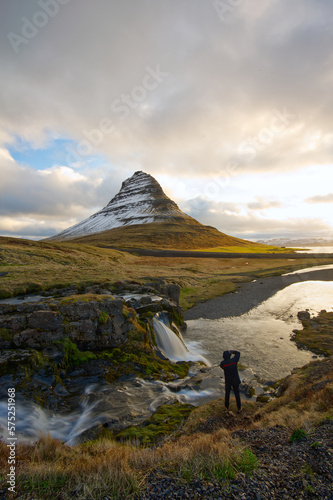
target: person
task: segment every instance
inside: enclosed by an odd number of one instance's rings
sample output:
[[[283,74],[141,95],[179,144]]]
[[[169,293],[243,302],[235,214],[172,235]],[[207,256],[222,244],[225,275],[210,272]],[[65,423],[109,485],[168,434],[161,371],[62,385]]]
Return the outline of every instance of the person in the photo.
[[[241,403],[239,390],[240,380],[238,372],[237,364],[240,358],[240,351],[231,350],[229,351],[223,351],[223,359],[220,364],[220,367],[224,370],[225,384],[225,406],[226,410],[229,410],[229,403],[231,388],[233,388],[236,400],[238,412],[239,414],[241,411]]]

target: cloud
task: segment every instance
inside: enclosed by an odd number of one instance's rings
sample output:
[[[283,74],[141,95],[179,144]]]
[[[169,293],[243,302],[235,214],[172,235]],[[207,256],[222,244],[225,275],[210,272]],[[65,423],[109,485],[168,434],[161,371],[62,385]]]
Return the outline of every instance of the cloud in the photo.
[[[248,211],[240,205],[228,203],[209,201],[199,198],[195,198],[181,205],[182,210],[183,210],[194,218],[198,218],[202,224],[211,225],[223,232],[237,237],[246,238],[257,239],[264,236],[271,237],[279,236],[284,237],[296,236],[300,237],[313,235],[318,237],[332,233],[332,227],[319,218],[291,217],[285,218],[278,220],[256,215],[254,211]]]
[[[275,208],[283,206],[281,205],[283,204],[279,201],[275,200],[267,200],[260,197],[257,197],[257,201],[256,202],[248,203],[248,208],[252,210],[262,210],[274,207]]]
[[[2,177],[0,187],[0,216],[12,217],[12,226],[16,226],[14,217],[20,217],[40,219],[63,220],[68,222],[76,217],[81,218],[89,215],[109,202],[112,195],[116,194],[122,181],[122,173],[116,171],[111,177],[105,172],[100,172],[101,176],[96,171],[79,172],[66,166],[57,165],[44,170],[36,170],[30,167],[16,163],[7,150],[0,148],[0,167]]]
[[[47,139],[47,129],[64,133],[79,142],[87,140],[87,134],[100,128],[101,121],[108,119],[113,123],[114,133],[103,133],[103,140],[96,146],[113,162],[134,169],[139,161],[152,175],[167,170],[178,175],[199,175],[204,168],[208,174],[219,174],[230,161],[237,161],[240,172],[274,171],[301,167],[312,162],[327,162],[332,152],[331,130],[330,126],[333,100],[328,83],[331,77],[331,25],[333,6],[328,2],[309,0],[304,4],[303,0],[270,2],[264,7],[241,5],[233,11],[230,25],[222,23],[211,2],[192,0],[190,9],[188,0],[181,0],[177,3],[125,0],[119,3],[100,0],[98,8],[87,0],[72,0],[59,8],[59,12],[15,54],[9,40],[4,37],[1,49],[3,65],[2,97],[0,104],[3,129],[29,139],[34,144],[40,144]],[[4,0],[1,7],[4,32],[22,33],[22,16],[32,21],[40,5],[30,0],[13,7],[9,0]],[[313,127],[319,131],[318,147],[304,151],[304,138]],[[166,75],[158,80],[147,80],[147,66]]]
[[[309,203],[333,203],[333,193],[330,193],[326,195],[319,195],[308,198],[305,201]]]
[[[138,169],[156,176],[168,175],[177,182],[206,177],[206,197],[209,201],[214,179],[221,180],[232,178],[233,185],[244,176],[282,175],[292,171],[300,172],[310,165],[330,165],[333,151],[331,120],[333,110],[332,77],[332,38],[333,4],[324,0],[273,0],[269,2],[238,2],[224,23],[211,1],[193,0],[146,0],[98,1],[98,6],[88,0],[26,0],[22,2],[2,0],[0,10],[2,76],[0,80],[0,145],[5,151],[18,138],[36,149],[46,146],[52,137],[65,137],[74,146],[61,152],[64,162],[36,171],[28,165],[18,164],[5,157],[1,158],[0,215],[8,217],[33,217],[60,226],[67,222],[80,220],[105,205],[118,190],[122,181]],[[242,203],[225,208],[223,224],[211,207],[204,214],[211,225],[234,227],[247,233],[249,226],[282,229],[283,221],[275,224],[246,212],[279,208],[280,194],[267,200],[251,183],[252,193]],[[107,162],[93,168],[90,163],[91,154],[107,158]],[[26,40],[15,46],[11,33]],[[42,6],[53,4],[53,13]]]

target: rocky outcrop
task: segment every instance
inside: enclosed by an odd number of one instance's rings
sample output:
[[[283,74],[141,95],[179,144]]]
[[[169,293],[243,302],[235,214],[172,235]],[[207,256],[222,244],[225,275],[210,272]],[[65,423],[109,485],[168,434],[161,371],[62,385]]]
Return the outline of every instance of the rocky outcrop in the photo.
[[[68,338],[74,342],[80,350],[91,350],[95,351],[102,350],[108,347],[116,347],[126,341],[128,332],[132,327],[129,317],[125,317],[123,300],[114,298],[110,296],[75,295],[67,299],[57,300],[47,300],[41,303],[24,305],[15,307],[2,308],[4,313],[0,317],[0,349],[25,348],[43,349],[53,342]]]
[[[181,327],[183,323],[182,311],[177,302],[179,297],[179,287],[159,279],[151,279],[143,284],[132,282],[119,282],[107,285],[93,285],[86,288],[83,294],[76,293],[76,286],[52,291],[56,296],[16,305],[0,303],[0,397],[7,397],[8,386],[15,386],[18,396],[35,401],[43,406],[56,410],[75,409],[87,385],[111,383],[119,377],[135,375],[145,376],[145,365],[151,373],[151,362],[155,362],[158,357],[153,331],[152,318],[155,312],[164,311],[169,315],[170,321]],[[165,371],[168,367],[160,365],[160,376],[176,377],[177,370],[167,375]],[[136,356],[142,347],[142,357]]]

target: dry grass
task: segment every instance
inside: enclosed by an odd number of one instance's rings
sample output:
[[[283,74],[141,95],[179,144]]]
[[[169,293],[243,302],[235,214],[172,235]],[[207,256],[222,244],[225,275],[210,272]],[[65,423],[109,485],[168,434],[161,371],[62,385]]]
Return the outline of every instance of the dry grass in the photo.
[[[316,259],[301,259],[294,262],[279,258],[270,259],[260,258],[256,259],[234,258],[219,259],[155,257],[141,257],[109,249],[80,244],[68,243],[35,242],[27,240],[0,237],[0,298],[39,291],[45,289],[75,284],[79,286],[91,283],[112,282],[126,280],[146,281],[148,277],[161,277],[169,281],[178,283],[181,287],[194,289],[185,291],[187,307],[199,300],[204,300],[233,290],[238,282],[249,280],[256,276],[277,274],[322,263]]]
[[[305,346],[310,350],[319,354],[323,354],[326,356],[333,355],[333,312],[328,312],[324,310],[316,317],[312,317],[311,319],[302,319],[303,330],[296,330],[294,337],[297,345],[302,347]]]
[[[238,443],[234,443],[228,431],[222,429],[209,435],[198,434],[191,436],[182,436],[177,442],[168,442],[157,448],[141,448],[133,444],[120,445],[112,441],[105,440],[71,448],[47,436],[40,439],[34,446],[19,444],[17,448],[18,463],[16,481],[16,487],[21,499],[59,499],[66,500],[74,496],[78,499],[95,498],[132,498],[138,490],[143,489],[147,476],[151,473],[162,474],[170,474],[182,481],[214,478],[220,480],[225,480],[235,476],[238,471],[250,472],[255,465],[255,457],[244,454],[244,447]],[[0,442],[1,466],[2,478],[6,473],[6,464],[5,459],[7,452],[5,444]]]
[[[278,425],[283,425],[293,429],[310,426],[324,418],[333,418],[333,357],[310,363],[285,379],[281,388],[282,395],[266,405],[257,413],[255,427],[264,427]]]
[[[132,225],[116,228],[96,234],[72,239],[71,242],[93,245],[111,245],[118,248],[151,248],[166,249],[189,250],[211,247],[227,247],[229,246],[250,248],[255,245],[251,242],[233,237],[220,232],[216,228],[209,226],[205,226],[193,219],[189,218],[178,222],[165,222],[145,224]],[[269,248],[265,245],[255,244],[256,247]]]

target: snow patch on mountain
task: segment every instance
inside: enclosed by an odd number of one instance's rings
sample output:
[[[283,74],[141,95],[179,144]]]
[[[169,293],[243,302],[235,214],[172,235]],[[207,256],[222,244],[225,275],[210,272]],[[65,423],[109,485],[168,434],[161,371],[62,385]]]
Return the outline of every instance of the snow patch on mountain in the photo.
[[[180,210],[175,202],[174,202],[166,196],[158,182],[150,175],[140,171],[135,172],[133,176],[123,182],[120,191],[105,207],[88,218],[65,230],[50,239],[62,240],[97,233],[119,227],[137,224],[146,224],[155,222],[178,221],[182,219],[192,220],[192,218]]]

